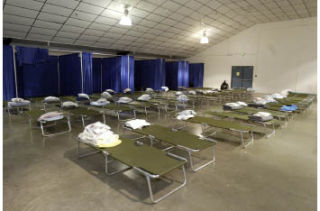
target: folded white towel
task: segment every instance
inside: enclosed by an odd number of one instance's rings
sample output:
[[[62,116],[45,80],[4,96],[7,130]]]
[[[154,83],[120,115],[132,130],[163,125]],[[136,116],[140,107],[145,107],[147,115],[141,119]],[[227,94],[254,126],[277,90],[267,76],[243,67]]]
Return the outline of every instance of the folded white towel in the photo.
[[[186,120],[191,118],[195,116],[196,114],[197,113],[193,110],[185,110],[183,111],[178,113],[176,118],[179,120]]]
[[[138,98],[139,101],[149,101],[151,98],[149,94],[144,94],[139,97]]]
[[[127,93],[131,92],[131,89],[129,88],[125,88],[127,89],[124,89],[123,93]]]
[[[179,95],[177,98],[178,101],[181,102],[185,102],[189,100],[187,96],[182,94],[183,95]]]
[[[110,102],[104,98],[100,98],[99,100],[92,102],[89,104],[91,105],[99,107],[105,106],[109,104],[110,104]]]
[[[53,96],[49,96],[44,98],[44,102],[60,102],[60,99],[57,97]]]
[[[191,89],[188,93],[192,95],[196,95],[196,91],[192,90]]]
[[[59,120],[64,118],[64,117],[63,113],[55,111],[51,112],[49,112],[42,115],[38,118],[38,121],[54,121]]]
[[[282,95],[278,93],[274,93],[272,96],[273,98],[278,99],[282,99],[285,97],[283,96]]]
[[[82,142],[98,147],[102,147],[115,146],[121,143],[120,138],[119,140],[119,135],[115,134],[110,130],[111,128],[107,125],[100,122],[98,122],[87,125],[82,133],[80,133],[78,137],[79,137]]]
[[[161,89],[166,92],[170,90],[169,89],[167,86],[162,86]]]
[[[127,97],[120,97],[118,101],[116,102],[118,103],[122,103],[126,104],[132,102],[133,100],[131,98]]]
[[[260,97],[255,97],[253,100],[254,103],[258,105],[264,105],[268,102],[266,100]]]
[[[109,93],[113,93],[112,94],[116,92],[112,89],[106,89],[105,91]]]
[[[143,119],[134,119],[136,120],[131,120],[126,122],[125,125],[127,127],[134,129],[141,129],[142,127],[149,126],[150,124],[150,123]]]
[[[112,96],[109,92],[105,91],[106,92],[101,93],[101,97],[108,99],[111,99],[112,97]]]
[[[236,103],[243,107],[249,106],[247,104],[247,103],[241,101],[237,101]]]

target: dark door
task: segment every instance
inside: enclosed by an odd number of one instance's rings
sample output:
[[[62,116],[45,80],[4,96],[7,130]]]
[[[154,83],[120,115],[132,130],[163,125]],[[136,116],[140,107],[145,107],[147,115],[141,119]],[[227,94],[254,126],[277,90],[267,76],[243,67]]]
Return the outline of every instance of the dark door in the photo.
[[[253,74],[253,66],[232,66],[232,73],[231,84],[231,88],[252,88]]]

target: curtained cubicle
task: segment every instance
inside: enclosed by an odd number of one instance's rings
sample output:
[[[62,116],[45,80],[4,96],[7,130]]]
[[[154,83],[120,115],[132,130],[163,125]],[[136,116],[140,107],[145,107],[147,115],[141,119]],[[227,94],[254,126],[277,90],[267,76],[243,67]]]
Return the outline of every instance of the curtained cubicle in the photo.
[[[199,88],[203,87],[204,67],[204,63],[190,63],[189,66],[189,86],[191,87],[195,87]]]
[[[166,85],[172,90],[177,90],[181,87],[189,87],[189,62],[185,61],[180,61],[176,62],[167,62],[166,65]]]
[[[135,61],[135,86],[136,90],[144,91],[147,88],[151,88],[155,90],[160,90],[162,86],[165,86],[166,77],[165,66],[165,60],[163,59],[157,59],[153,60],[141,60]]]

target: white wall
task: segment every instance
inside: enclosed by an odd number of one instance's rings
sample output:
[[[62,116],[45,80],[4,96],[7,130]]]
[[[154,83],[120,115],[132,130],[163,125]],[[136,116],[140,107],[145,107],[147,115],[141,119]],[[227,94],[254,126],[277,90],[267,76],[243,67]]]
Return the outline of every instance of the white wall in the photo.
[[[231,66],[242,66],[244,65],[254,66],[254,75],[258,75],[253,80],[253,87],[256,91],[266,93],[278,92],[286,88],[301,92],[316,93],[317,87],[317,28],[316,17],[296,20],[263,24],[256,25],[204,51],[193,57],[188,59],[191,62],[201,62],[205,63],[204,86],[211,87],[219,87],[223,80],[231,81]]]

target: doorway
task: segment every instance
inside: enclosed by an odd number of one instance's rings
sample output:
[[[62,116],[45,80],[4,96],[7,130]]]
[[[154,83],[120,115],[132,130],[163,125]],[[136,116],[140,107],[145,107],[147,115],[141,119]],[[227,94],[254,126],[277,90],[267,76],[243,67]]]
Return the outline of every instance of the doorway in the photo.
[[[236,88],[234,89],[241,88],[252,88],[253,78],[253,66],[232,66],[232,73],[231,84],[231,88]]]

